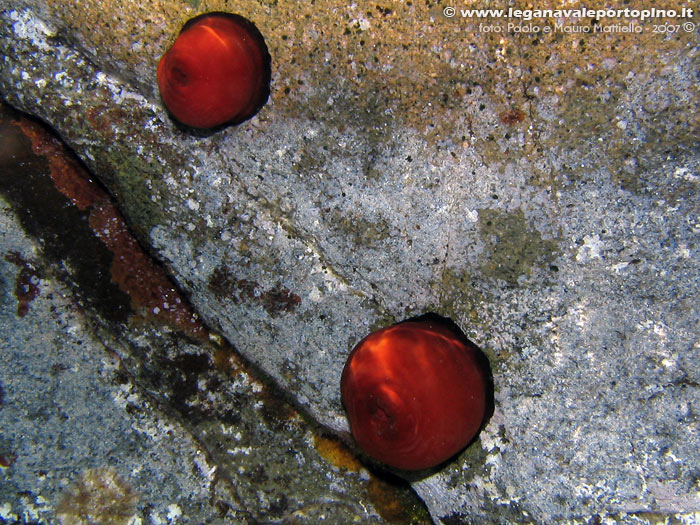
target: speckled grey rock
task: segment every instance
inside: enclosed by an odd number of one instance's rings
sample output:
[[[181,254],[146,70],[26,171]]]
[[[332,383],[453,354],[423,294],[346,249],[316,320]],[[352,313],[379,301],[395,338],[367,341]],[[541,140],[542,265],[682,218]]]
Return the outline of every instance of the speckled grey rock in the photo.
[[[165,29],[189,15],[182,8],[169,18],[158,9],[142,28],[124,12],[114,20],[97,11],[98,26],[111,19],[110,31],[140,27],[133,41],[140,43],[126,72],[113,66],[126,44],[108,48],[100,31],[94,37],[76,28],[67,7],[51,9],[37,0],[35,10],[7,9],[0,19],[0,90],[10,103],[50,122],[117,197],[135,229],[172,271],[203,317],[293,396],[317,421],[340,433],[347,431],[338,391],[339,375],[350,347],[374,328],[432,310],[454,319],[491,359],[496,391],[495,413],[477,442],[439,473],[413,483],[436,520],[504,523],[603,520],[655,522],[669,517],[689,521],[700,511],[698,472],[699,427],[698,252],[698,32],[664,36],[646,30],[642,35],[479,33],[475,21],[447,20],[429,7],[411,5],[371,15],[340,3],[304,16],[287,17],[293,3],[242,7],[267,37],[274,63],[272,100],[253,121],[211,134],[193,134],[174,125],[158,100],[153,73],[159,53],[170,41]]]
[[[3,458],[3,482],[0,491],[0,519],[8,523],[54,523],[61,504],[65,518],[81,508],[80,498],[72,496],[71,485],[86,482],[88,486],[98,487],[82,505],[91,510],[98,519],[108,519],[109,510],[100,516],[99,502],[110,484],[115,487],[113,499],[125,519],[137,515],[144,517],[143,507],[136,511],[139,498],[151,505],[145,514],[152,520],[167,522],[166,516],[189,515],[195,521],[204,522],[219,513],[208,503],[214,487],[215,471],[196,443],[178,423],[156,415],[149,399],[132,384],[114,381],[121,367],[117,355],[109,351],[93,336],[67,289],[31,262],[39,257],[36,247],[21,231],[21,227],[11,214],[0,214],[3,257],[0,261],[3,290],[0,317],[2,367],[0,371],[2,437],[0,441],[0,453]],[[24,267],[32,269],[37,294],[22,317],[16,316],[17,302],[11,291]]]
[[[246,371],[236,357],[220,349],[217,357],[206,344],[191,342],[164,327],[150,326],[137,320],[116,327],[91,310],[87,312],[72,290],[54,275],[51,262],[44,259],[42,246],[27,236],[5,200],[0,197],[0,281],[4,286],[0,306],[0,425],[0,462],[4,482],[0,485],[0,521],[10,523],[244,523],[279,522],[316,523],[323,518],[339,522],[385,523],[373,503],[378,482],[358,465],[336,465],[324,457],[323,446],[332,452],[333,445]],[[408,515],[417,515],[407,491],[386,486],[379,489],[383,496],[406,506]],[[214,360],[226,362],[222,370],[210,364]]]

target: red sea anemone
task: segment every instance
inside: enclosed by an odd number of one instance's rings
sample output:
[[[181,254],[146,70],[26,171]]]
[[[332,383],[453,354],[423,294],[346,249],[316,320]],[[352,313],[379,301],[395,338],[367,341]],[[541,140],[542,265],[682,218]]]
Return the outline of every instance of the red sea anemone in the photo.
[[[183,124],[197,128],[210,128],[228,123],[239,123],[254,116],[268,99],[270,90],[270,57],[263,37],[254,24],[241,16],[222,12],[212,12],[195,17],[187,22],[173,45],[162,57],[158,65],[157,73],[158,83],[162,99],[170,113]]]
[[[458,329],[439,321],[438,315],[420,320],[408,321],[373,332],[357,344],[349,356],[341,377],[341,395],[355,440],[368,455],[389,465],[403,470],[417,470],[433,467],[448,459],[467,445],[477,433],[485,417],[489,398],[490,376],[482,354]]]

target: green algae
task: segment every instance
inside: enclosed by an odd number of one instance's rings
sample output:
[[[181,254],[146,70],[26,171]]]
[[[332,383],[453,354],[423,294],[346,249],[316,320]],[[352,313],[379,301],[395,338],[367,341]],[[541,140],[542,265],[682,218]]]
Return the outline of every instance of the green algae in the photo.
[[[553,261],[558,252],[558,245],[556,241],[551,239],[543,239],[540,233],[530,227],[521,209],[511,213],[489,209],[481,209],[479,213],[479,225],[481,236],[488,248],[488,253],[481,267],[482,275],[505,281],[508,286],[517,287],[520,277],[530,275],[535,267],[547,265]]]

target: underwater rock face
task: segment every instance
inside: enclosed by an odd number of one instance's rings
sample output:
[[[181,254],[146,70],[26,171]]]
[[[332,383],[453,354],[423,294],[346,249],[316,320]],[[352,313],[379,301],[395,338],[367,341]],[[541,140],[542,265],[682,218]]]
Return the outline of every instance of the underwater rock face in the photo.
[[[5,429],[0,440],[0,463],[5,478],[0,490],[2,520],[43,523],[60,519],[62,523],[156,521],[182,516],[193,522],[281,521],[301,514],[311,523],[328,514],[340,522],[382,523],[380,516],[392,516],[394,521],[424,523],[428,513],[408,486],[391,485],[361,469],[361,465],[341,443],[294,410],[274,386],[260,380],[221,337],[202,326],[162,270],[137,245],[107,195],[71,153],[44,125],[0,104],[0,282],[10,285],[0,305],[0,426]]]
[[[561,519],[614,517],[621,522],[651,511],[681,519],[700,507],[693,466],[700,433],[691,407],[698,402],[697,281],[700,276],[696,240],[698,227],[697,32],[666,39],[653,34],[520,34],[479,31],[479,20],[447,19],[423,5],[377,11],[372,17],[342,3],[325,13],[287,2],[241,15],[254,20],[265,36],[273,61],[272,94],[263,112],[239,126],[208,135],[183,132],[172,123],[158,98],[154,70],[173,30],[196,13],[177,3],[160,12],[114,12],[91,2],[90,19],[107,31],[84,32],[71,2],[11,1],[0,15],[0,92],[9,103],[52,124],[116,198],[134,231],[168,267],[201,316],[282,387],[319,422],[340,433],[348,431],[337,386],[349,350],[373,329],[431,310],[452,318],[490,358],[495,388],[495,412],[478,440],[441,472],[413,483],[435,518],[549,522]]]

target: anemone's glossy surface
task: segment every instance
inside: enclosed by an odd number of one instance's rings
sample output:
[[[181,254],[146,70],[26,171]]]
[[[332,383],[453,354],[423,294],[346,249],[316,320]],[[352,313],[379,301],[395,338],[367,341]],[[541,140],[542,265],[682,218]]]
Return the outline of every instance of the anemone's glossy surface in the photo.
[[[435,466],[449,458],[468,444],[477,433],[484,418],[486,403],[487,378],[477,356],[478,349],[465,338],[436,323],[426,321],[414,322],[409,321],[376,331],[358,343],[349,356],[341,377],[341,393],[354,438],[367,454],[391,466],[407,470],[417,470]]]
[[[270,57],[262,35],[252,23],[239,15],[215,12],[199,16],[187,22],[173,45],[163,56],[158,64],[157,75],[161,96],[167,108],[176,119],[186,125],[198,128],[209,128],[228,123],[239,123],[253,116],[265,103],[269,97],[270,71]]]

